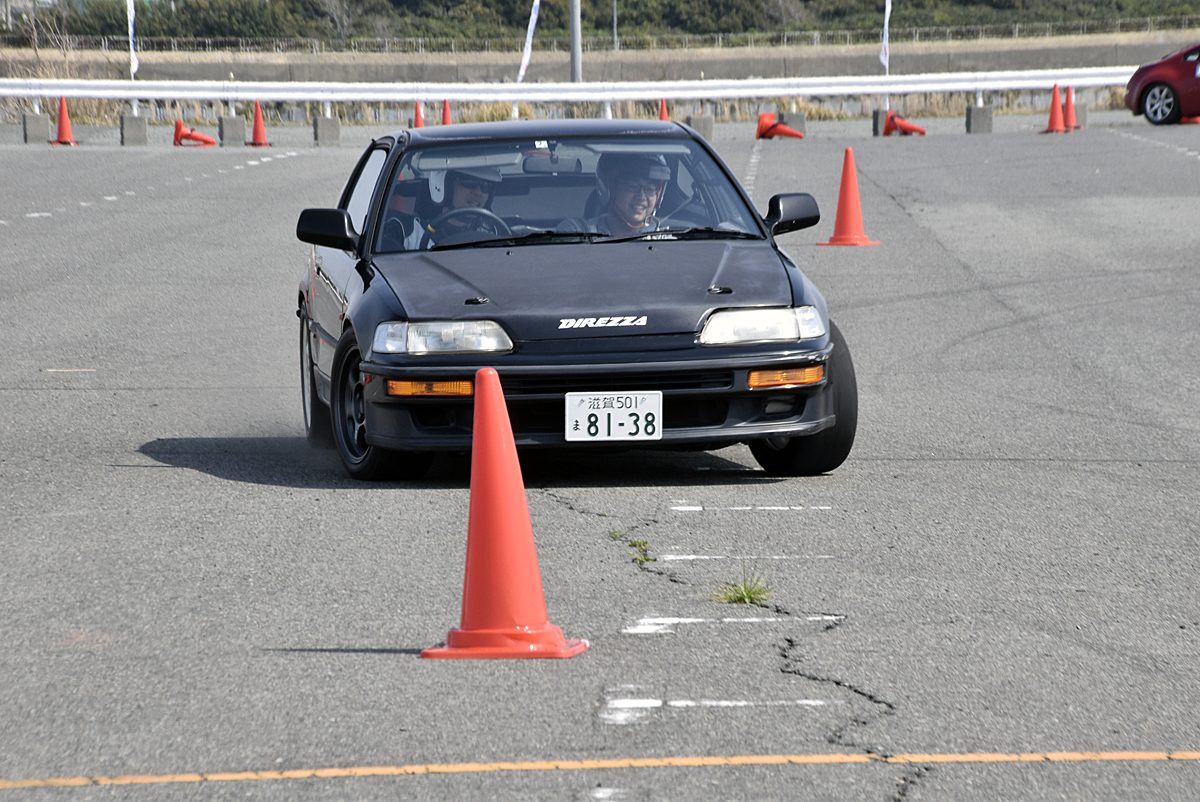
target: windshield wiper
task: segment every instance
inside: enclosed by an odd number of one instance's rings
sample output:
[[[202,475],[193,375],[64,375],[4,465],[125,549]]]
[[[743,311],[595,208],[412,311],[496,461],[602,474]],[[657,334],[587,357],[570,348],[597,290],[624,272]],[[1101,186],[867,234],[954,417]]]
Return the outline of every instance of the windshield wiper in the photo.
[[[611,243],[643,240],[647,241],[664,240],[709,239],[761,239],[760,235],[736,229],[730,229],[715,227],[690,227],[686,228],[668,228],[625,235],[608,237],[598,240],[599,243]]]
[[[479,246],[490,247],[513,245],[556,243],[568,243],[590,242],[602,235],[593,232],[575,231],[538,230],[526,233],[482,239],[474,239],[464,242],[451,243],[432,246],[432,250]]]

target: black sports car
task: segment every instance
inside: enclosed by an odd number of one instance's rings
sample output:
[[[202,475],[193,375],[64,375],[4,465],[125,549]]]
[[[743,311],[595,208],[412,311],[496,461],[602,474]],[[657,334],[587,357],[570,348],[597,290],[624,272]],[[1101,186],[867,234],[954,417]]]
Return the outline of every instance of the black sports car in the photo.
[[[764,219],[712,148],[687,126],[665,122],[593,120],[495,123],[406,130],[373,141],[361,157],[335,208],[303,210],[296,236],[314,246],[299,291],[301,384],[307,437],[314,443],[331,442],[354,478],[421,477],[438,451],[467,451],[471,447],[473,375],[480,366],[499,371],[518,447],[718,448],[745,441],[766,472],[806,476],[838,468],[852,448],[857,422],[857,391],[851,355],[818,290],[775,243],[774,236],[818,223],[816,200],[804,193],[775,195]]]

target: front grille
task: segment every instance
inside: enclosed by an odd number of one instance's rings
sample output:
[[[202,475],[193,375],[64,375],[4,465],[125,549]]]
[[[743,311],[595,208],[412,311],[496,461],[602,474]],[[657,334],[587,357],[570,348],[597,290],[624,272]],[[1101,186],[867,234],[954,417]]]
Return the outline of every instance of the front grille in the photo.
[[[549,376],[524,376],[509,374],[503,376],[502,381],[506,396],[511,398],[526,395],[559,394],[570,392],[593,392],[651,390],[717,390],[728,389],[733,386],[733,372],[724,370],[653,373],[589,374]]]

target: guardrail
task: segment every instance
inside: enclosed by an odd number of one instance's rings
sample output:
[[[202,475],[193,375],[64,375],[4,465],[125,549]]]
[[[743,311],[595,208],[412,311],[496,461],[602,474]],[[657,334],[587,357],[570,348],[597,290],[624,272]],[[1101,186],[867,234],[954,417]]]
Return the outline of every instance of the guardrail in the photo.
[[[972,92],[1050,89],[1055,83],[1076,88],[1124,85],[1137,67],[1133,66],[1100,68],[944,73],[879,76],[846,76],[729,80],[701,80],[646,82],[526,83],[361,83],[22,79],[0,79],[0,97],[37,99],[59,97],[117,100],[171,100],[295,102],[438,102],[446,98],[458,102],[605,102],[668,99],[742,99],[784,97],[816,97],[955,92]]]
[[[255,38],[239,37],[138,37],[138,50],[145,52],[191,52],[198,51],[304,53],[343,52],[366,53],[475,52],[521,52],[524,36],[500,36],[466,39],[446,37],[355,37],[343,39],[324,39],[300,37]],[[890,27],[889,36],[891,43],[1019,38],[1190,30],[1200,28],[1200,15],[1169,16],[954,26]],[[618,35],[619,49],[672,49],[843,45],[880,43],[880,28],[855,29],[695,34],[654,34],[631,32]],[[71,50],[127,51],[128,40],[124,35],[96,36],[65,34],[55,36],[51,47]],[[535,38],[535,51],[570,51],[570,39],[564,36],[540,35]],[[581,37],[582,50],[598,52],[616,49],[611,34]],[[0,36],[0,47],[29,47],[31,43],[27,35],[9,34]]]

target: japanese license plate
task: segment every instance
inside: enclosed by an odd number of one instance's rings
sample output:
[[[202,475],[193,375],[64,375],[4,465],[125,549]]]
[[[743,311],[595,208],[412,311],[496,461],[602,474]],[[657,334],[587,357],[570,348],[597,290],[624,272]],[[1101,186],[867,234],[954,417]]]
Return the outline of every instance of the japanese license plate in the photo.
[[[658,391],[638,391],[634,392],[566,393],[565,440],[570,441],[621,441],[662,439],[662,393]]]

